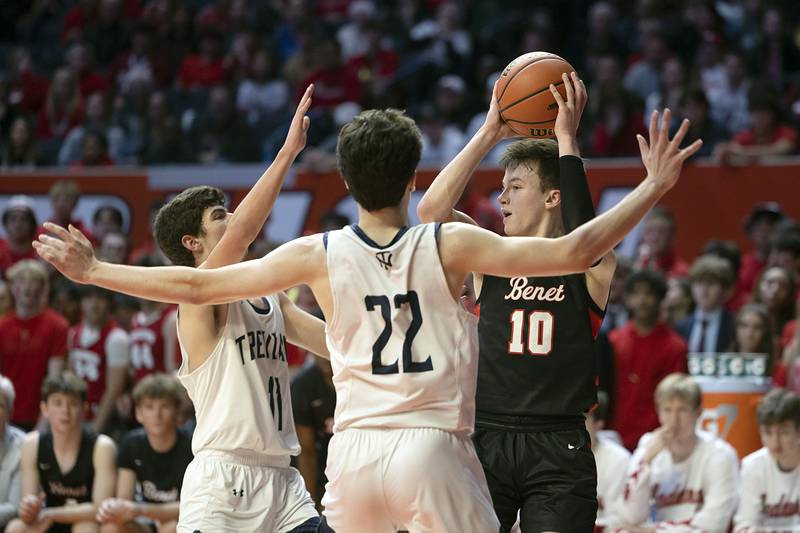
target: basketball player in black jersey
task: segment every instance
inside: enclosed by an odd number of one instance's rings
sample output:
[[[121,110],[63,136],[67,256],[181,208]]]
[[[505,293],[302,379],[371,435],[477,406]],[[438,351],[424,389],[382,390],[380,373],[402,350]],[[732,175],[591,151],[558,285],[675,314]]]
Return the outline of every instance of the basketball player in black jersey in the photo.
[[[95,517],[100,502],[113,495],[116,476],[115,446],[109,437],[97,434],[81,426],[82,414],[85,408],[86,384],[74,374],[64,374],[57,377],[48,377],[43,384],[41,409],[50,426],[50,431],[29,433],[23,442],[21,454],[21,489],[22,499],[19,509],[19,518],[12,521],[5,530],[10,533],[35,532],[95,532],[100,530]]]
[[[519,510],[522,532],[581,532],[593,530],[597,510],[595,465],[583,414],[596,402],[594,337],[601,323],[616,259],[611,251],[586,273],[566,276],[509,279],[477,274],[474,280],[480,306],[479,339],[480,347],[474,442],[486,474],[495,510],[504,530],[511,530]],[[563,76],[567,100],[551,89],[559,107],[555,129],[557,140],[526,139],[509,145],[501,161],[506,170],[499,200],[507,236],[556,237],[568,233],[595,215],[575,135],[587,100],[585,84],[574,74]],[[416,209],[421,221],[460,221],[476,224],[469,216],[454,209],[477,164],[499,140],[515,134],[502,122],[493,97],[484,126],[458,156],[437,177]]]

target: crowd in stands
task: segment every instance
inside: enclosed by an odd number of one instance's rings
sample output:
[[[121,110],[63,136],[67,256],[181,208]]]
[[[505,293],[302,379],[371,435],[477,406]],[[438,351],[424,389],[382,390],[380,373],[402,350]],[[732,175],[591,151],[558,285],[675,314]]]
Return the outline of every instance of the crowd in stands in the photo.
[[[311,170],[330,170],[337,129],[362,109],[388,106],[406,109],[418,122],[424,137],[423,166],[438,166],[451,160],[483,121],[489,94],[503,67],[513,58],[528,51],[547,50],[565,57],[586,82],[590,95],[580,134],[583,155],[593,157],[638,156],[635,134],[643,131],[650,111],[669,106],[676,126],[684,116],[693,120],[687,142],[703,137],[702,156],[713,156],[725,164],[747,163],[762,156],[796,153],[800,96],[800,51],[798,44],[800,9],[794,0],[547,0],[534,3],[516,0],[35,0],[0,4],[0,162],[6,167],[187,163],[206,164],[272,160],[288,126],[293,105],[310,82],[316,85],[305,162]]]

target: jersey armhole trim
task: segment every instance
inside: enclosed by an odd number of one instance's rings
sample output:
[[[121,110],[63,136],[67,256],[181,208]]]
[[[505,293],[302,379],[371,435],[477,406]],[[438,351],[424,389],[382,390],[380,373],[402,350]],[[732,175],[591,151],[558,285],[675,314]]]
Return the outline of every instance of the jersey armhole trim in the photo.
[[[249,300],[247,300],[248,303],[255,312],[260,315],[265,315],[263,316],[269,315],[272,311],[272,306],[269,301],[266,297],[261,297],[266,307],[262,308],[257,307]]]
[[[323,245],[326,252],[327,252],[328,246],[328,236],[329,232],[325,232],[323,235]]]

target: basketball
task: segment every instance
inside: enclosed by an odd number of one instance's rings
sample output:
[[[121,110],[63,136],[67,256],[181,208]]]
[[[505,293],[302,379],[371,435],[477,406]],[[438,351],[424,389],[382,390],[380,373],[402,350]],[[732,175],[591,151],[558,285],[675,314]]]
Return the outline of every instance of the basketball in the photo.
[[[566,61],[557,55],[546,52],[531,52],[520,56],[509,63],[502,72],[498,86],[498,101],[500,113],[505,122],[518,134],[527,137],[545,138],[554,136],[553,130],[559,107],[548,87],[553,83],[566,101],[566,93],[563,84],[562,74],[574,71],[573,67]]]

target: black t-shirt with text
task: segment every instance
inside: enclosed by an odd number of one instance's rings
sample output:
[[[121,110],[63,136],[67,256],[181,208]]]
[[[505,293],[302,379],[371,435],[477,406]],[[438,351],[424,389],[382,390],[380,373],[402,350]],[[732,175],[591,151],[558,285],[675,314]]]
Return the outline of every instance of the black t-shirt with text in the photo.
[[[53,434],[48,431],[40,433],[38,444],[37,466],[40,480],[40,484],[46,496],[45,505],[50,508],[63,506],[67,504],[91,502],[94,476],[93,452],[97,439],[97,434],[86,428],[82,428],[80,446],[75,463],[68,472],[62,473],[55,456],[53,445]]]
[[[118,460],[118,467],[135,471],[141,498],[144,502],[155,503],[167,503],[179,501],[180,493],[185,470],[193,458],[191,447],[191,434],[182,429],[177,429],[177,440],[172,449],[164,453],[157,452],[150,446],[144,427],[132,431],[127,434],[120,445]]]

